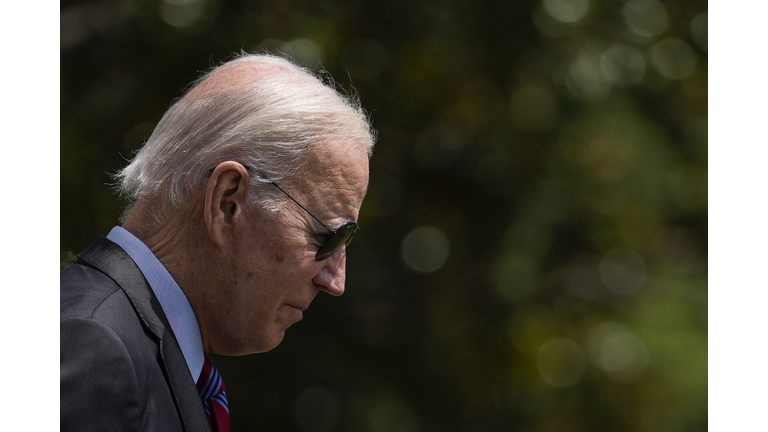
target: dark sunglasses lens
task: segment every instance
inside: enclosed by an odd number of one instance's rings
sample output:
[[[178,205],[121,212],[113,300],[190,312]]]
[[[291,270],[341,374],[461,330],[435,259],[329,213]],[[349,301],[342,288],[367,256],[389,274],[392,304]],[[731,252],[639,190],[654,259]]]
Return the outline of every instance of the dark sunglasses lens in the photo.
[[[323,260],[329,257],[341,247],[349,244],[354,236],[359,231],[359,227],[356,222],[351,221],[346,223],[337,230],[335,234],[324,243],[318,251],[316,255],[316,260]]]

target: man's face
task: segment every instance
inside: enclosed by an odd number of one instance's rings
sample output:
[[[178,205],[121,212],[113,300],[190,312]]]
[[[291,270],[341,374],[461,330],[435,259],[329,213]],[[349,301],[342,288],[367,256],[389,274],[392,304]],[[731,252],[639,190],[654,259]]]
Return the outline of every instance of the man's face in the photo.
[[[303,314],[319,291],[326,291],[333,295],[340,295],[344,292],[346,251],[343,247],[322,262],[315,259],[316,252],[330,234],[327,230],[296,204],[288,199],[281,214],[275,215],[263,209],[259,203],[249,204],[243,211],[242,223],[236,225],[231,253],[227,258],[226,273],[221,276],[225,284],[218,287],[219,305],[215,323],[211,323],[211,349],[222,354],[237,355],[268,351],[281,342],[288,327],[302,319]],[[286,191],[329,228],[336,229],[345,222],[357,220],[368,182],[368,158],[362,149],[357,152],[344,152],[332,147],[317,154],[318,172]]]

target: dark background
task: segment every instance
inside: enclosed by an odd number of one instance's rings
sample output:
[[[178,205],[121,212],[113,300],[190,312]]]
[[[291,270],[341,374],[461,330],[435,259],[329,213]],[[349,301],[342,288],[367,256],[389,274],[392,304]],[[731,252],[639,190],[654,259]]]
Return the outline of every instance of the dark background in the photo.
[[[707,109],[707,3],[703,1],[608,0],[487,1],[298,1],[134,0],[61,3],[61,265],[117,223],[121,204],[109,185],[111,176],[147,138],[165,110],[200,73],[242,51],[283,52],[313,70],[320,62],[346,90],[353,84],[380,135],[371,164],[371,182],[360,220],[362,230],[349,250],[347,291],[343,297],[318,296],[303,320],[288,330],[285,341],[270,353],[237,358],[215,357],[227,385],[234,430],[304,431],[686,431],[707,429]]]

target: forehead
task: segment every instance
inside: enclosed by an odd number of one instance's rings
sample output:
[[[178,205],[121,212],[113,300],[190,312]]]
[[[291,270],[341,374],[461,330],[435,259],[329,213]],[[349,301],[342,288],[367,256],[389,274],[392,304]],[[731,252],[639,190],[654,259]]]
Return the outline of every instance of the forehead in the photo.
[[[300,187],[301,191],[313,205],[330,221],[335,219],[339,221],[356,220],[368,185],[368,158],[367,153],[361,145],[350,144],[346,145],[333,144],[316,149],[310,161],[311,173],[302,183]]]
[[[322,182],[325,181],[332,182],[336,180],[346,179],[347,182],[351,181],[355,182],[364,181],[367,185],[368,171],[368,157],[363,146],[355,143],[331,143],[333,144],[319,146],[313,151],[310,159],[311,173],[318,178],[314,181]]]

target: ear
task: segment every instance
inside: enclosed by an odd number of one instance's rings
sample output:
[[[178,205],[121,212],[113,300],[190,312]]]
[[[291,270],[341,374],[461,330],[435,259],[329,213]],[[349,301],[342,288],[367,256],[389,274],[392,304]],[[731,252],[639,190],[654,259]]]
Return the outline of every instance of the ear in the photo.
[[[248,198],[250,177],[246,169],[240,163],[229,161],[220,164],[214,169],[206,188],[204,208],[204,217],[207,230],[212,241],[219,247],[225,247],[230,240],[233,228],[233,222],[242,214],[242,210]]]

